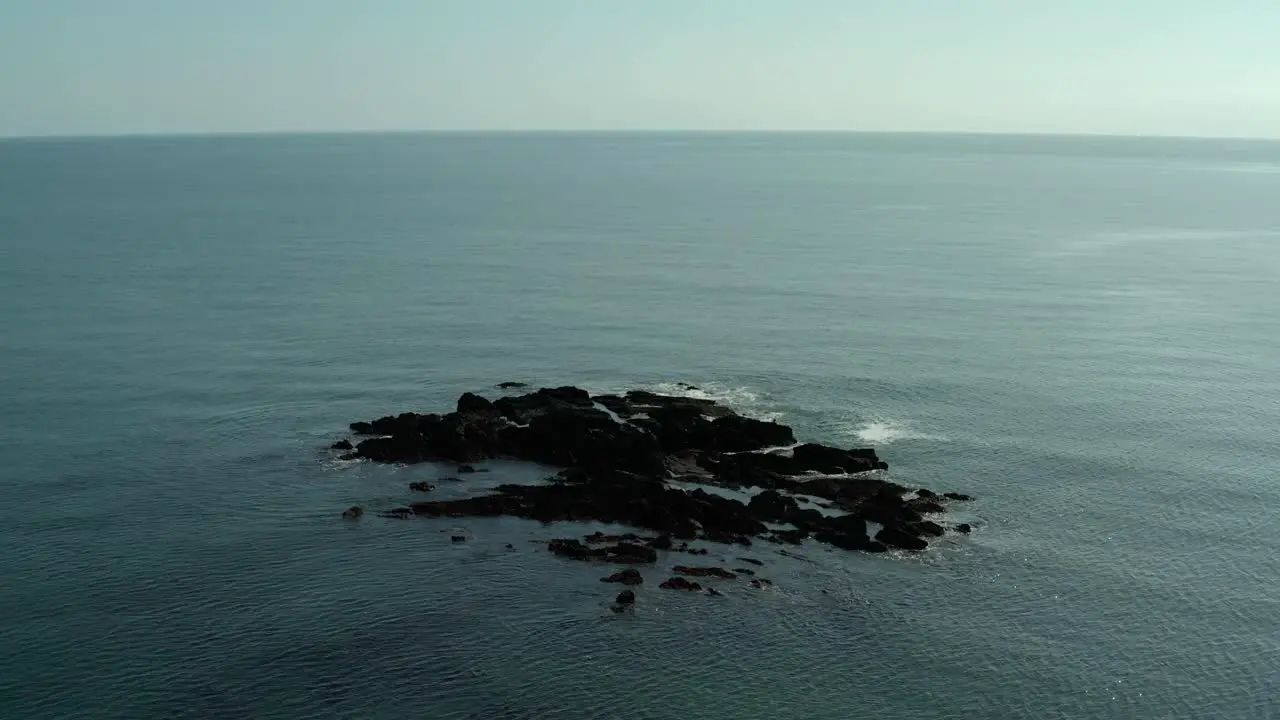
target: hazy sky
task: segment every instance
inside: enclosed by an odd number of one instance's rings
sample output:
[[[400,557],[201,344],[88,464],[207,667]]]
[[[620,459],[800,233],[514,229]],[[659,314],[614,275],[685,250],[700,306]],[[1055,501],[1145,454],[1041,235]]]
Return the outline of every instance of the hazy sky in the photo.
[[[1120,133],[1280,137],[1280,0],[256,0],[0,0],[0,135],[375,129],[825,129]]]

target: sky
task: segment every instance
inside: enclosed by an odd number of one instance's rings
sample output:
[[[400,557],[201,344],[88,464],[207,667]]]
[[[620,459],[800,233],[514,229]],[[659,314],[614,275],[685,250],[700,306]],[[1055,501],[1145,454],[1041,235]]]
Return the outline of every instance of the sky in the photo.
[[[839,130],[1280,137],[1280,0],[204,0],[0,0],[0,136],[383,130]]]

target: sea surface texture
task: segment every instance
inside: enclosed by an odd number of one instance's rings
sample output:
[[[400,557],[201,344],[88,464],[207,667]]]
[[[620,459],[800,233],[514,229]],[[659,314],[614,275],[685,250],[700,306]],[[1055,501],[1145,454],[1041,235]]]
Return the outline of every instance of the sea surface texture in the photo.
[[[209,137],[0,141],[0,718],[430,718],[435,719],[1280,718],[1280,144],[1238,141],[895,135],[563,135]],[[859,555],[808,543],[787,559],[765,543],[740,551],[712,545],[711,564],[759,558],[771,591],[725,581],[721,598],[656,589],[664,571],[648,568],[634,613],[613,614],[606,569],[559,559],[534,541],[602,529],[502,519],[341,520],[345,507],[390,508],[415,499],[406,486],[452,468],[340,462],[327,448],[352,422],[406,410],[448,410],[462,391],[494,392],[499,381],[678,391],[684,381],[746,413],[793,424],[800,439],[878,448],[896,482],[976,495],[947,521],[973,523],[972,536],[950,535],[922,554]],[[436,490],[438,498],[539,477],[544,470],[491,462],[492,471]]]

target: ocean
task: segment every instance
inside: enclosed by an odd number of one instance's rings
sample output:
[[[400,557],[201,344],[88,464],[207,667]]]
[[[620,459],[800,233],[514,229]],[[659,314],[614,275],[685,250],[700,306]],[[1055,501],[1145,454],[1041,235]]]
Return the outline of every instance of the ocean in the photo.
[[[698,718],[1280,718],[1280,311],[1280,142],[1122,138],[842,134],[398,134],[2,140],[0,148],[0,718]],[[774,589],[727,585],[721,599],[641,587],[635,613],[612,614],[601,568],[559,559],[533,541],[597,530],[508,519],[340,519],[345,507],[390,508],[409,501],[408,482],[433,479],[448,468],[340,462],[327,448],[354,421],[407,410],[445,410],[465,390],[496,396],[499,381],[677,391],[683,381],[747,414],[785,421],[804,440],[877,448],[896,483],[975,495],[948,520],[975,526],[918,554],[853,554],[810,542],[788,559],[768,547],[712,548],[711,564],[755,556]],[[495,461],[491,473],[437,490],[445,498],[548,472]]]

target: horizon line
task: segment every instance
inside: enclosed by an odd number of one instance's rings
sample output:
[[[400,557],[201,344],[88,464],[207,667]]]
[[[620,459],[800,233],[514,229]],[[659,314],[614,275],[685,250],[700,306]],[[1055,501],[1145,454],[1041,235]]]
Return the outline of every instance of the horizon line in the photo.
[[[1027,131],[1007,132],[972,130],[880,130],[858,129],[756,129],[728,128],[722,129],[554,128],[498,129],[437,128],[433,129],[364,129],[180,131],[89,133],[0,134],[0,142],[25,141],[55,141],[131,139],[200,138],[241,138],[403,135],[524,135],[829,135],[869,135],[1028,138],[1060,138],[1183,140],[1262,142],[1280,142],[1280,136],[1149,134],[1114,132],[1059,132]]]

